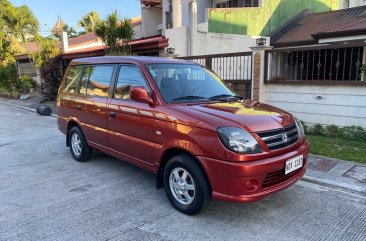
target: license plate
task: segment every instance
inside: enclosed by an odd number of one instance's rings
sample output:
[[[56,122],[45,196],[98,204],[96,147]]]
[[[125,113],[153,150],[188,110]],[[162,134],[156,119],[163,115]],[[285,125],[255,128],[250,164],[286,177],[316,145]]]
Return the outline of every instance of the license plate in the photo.
[[[286,161],[285,170],[285,175],[294,171],[302,167],[303,165],[303,155],[299,155]]]

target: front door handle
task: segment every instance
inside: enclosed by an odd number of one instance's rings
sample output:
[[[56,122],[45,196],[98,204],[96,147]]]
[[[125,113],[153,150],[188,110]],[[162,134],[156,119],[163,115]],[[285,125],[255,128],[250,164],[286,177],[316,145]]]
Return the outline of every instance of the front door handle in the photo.
[[[83,109],[82,108],[81,105],[76,105],[76,109],[79,110]]]
[[[110,112],[110,117],[116,117],[116,112]]]

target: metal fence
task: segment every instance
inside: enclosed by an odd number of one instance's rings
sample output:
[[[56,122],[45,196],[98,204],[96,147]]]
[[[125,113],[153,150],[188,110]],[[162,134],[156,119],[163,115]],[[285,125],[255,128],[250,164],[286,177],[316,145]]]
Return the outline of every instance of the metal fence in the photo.
[[[351,46],[349,47],[326,47],[307,49],[275,50],[267,51],[266,56],[266,61],[267,65],[266,70],[266,77],[267,81],[277,82],[284,81],[316,81],[320,82],[331,81],[343,82],[360,81],[364,79],[363,72],[363,62],[364,46]]]
[[[234,88],[239,94],[245,98],[250,98],[251,96],[252,65],[252,52],[241,52],[239,53],[218,54],[212,55],[191,56],[183,57],[178,57],[179,59],[183,59],[191,61],[206,67],[214,72],[222,79],[226,82],[232,84]]]

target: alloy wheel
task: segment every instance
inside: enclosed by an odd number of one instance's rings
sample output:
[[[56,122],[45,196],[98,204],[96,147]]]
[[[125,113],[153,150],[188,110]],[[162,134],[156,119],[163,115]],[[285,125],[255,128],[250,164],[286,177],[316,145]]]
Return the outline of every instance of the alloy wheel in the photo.
[[[175,199],[180,203],[184,205],[188,205],[192,203],[195,197],[196,191],[194,182],[192,177],[187,170],[184,169],[180,167],[175,167],[171,172],[169,177],[169,181],[170,189]]]

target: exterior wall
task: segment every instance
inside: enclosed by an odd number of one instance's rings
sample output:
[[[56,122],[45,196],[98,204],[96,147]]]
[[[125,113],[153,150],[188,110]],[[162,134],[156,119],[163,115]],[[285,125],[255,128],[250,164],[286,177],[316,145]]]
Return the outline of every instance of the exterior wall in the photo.
[[[362,0],[341,0],[341,4],[342,8],[355,7],[362,6],[366,4],[366,1]]]
[[[194,50],[190,55],[189,50],[189,41],[190,39],[188,27],[184,27],[172,29],[168,29],[165,31],[165,35],[169,40],[169,47],[175,48],[175,54],[181,57],[192,55],[199,55],[218,54],[225,53],[242,52],[251,51],[250,47],[256,46],[256,36],[238,35],[228,34],[214,33],[204,32],[207,28],[207,24],[203,23],[198,25],[198,30],[195,35],[195,45]]]
[[[250,47],[255,46],[256,42],[255,37],[248,36],[244,35],[240,36],[240,35],[225,34],[215,33],[197,33],[197,38],[195,50],[191,55],[203,55],[214,54],[227,53],[242,52],[251,51]]]
[[[33,78],[33,79],[39,86],[41,84],[40,79],[39,73],[38,72],[34,65],[31,61],[17,61],[18,74],[20,77],[26,75]]]
[[[148,37],[161,34],[163,20],[162,17],[162,9],[160,8],[148,8],[142,7],[142,33],[142,37]]]
[[[165,32],[165,37],[169,39],[169,47],[175,48],[175,52],[174,54],[178,56],[187,56],[188,52],[188,41],[189,37],[188,32],[188,27],[180,27],[182,28],[166,29]]]
[[[188,0],[175,0],[177,1],[172,1],[172,14],[173,28],[178,28],[183,26],[187,26],[189,25],[188,10],[189,12]]]
[[[140,39],[142,36],[142,25],[140,24],[133,27],[134,34],[133,39]]]
[[[326,86],[304,85],[267,84],[265,87],[266,97],[266,103],[270,104],[288,111],[292,113],[301,120],[310,124],[318,124],[329,125],[333,124],[339,126],[349,126],[354,125],[366,128],[366,86]],[[320,95],[322,99],[319,98]]]
[[[314,12],[320,12],[339,9],[340,5],[340,0],[267,0],[263,2],[262,7],[240,8],[232,8],[226,9],[214,8],[209,10],[209,32],[223,33],[247,35],[254,35],[269,36],[270,33],[303,10],[308,8]]]
[[[208,21],[208,9],[213,7],[213,1],[211,0],[196,0],[197,4],[197,22],[199,23],[203,23]]]

